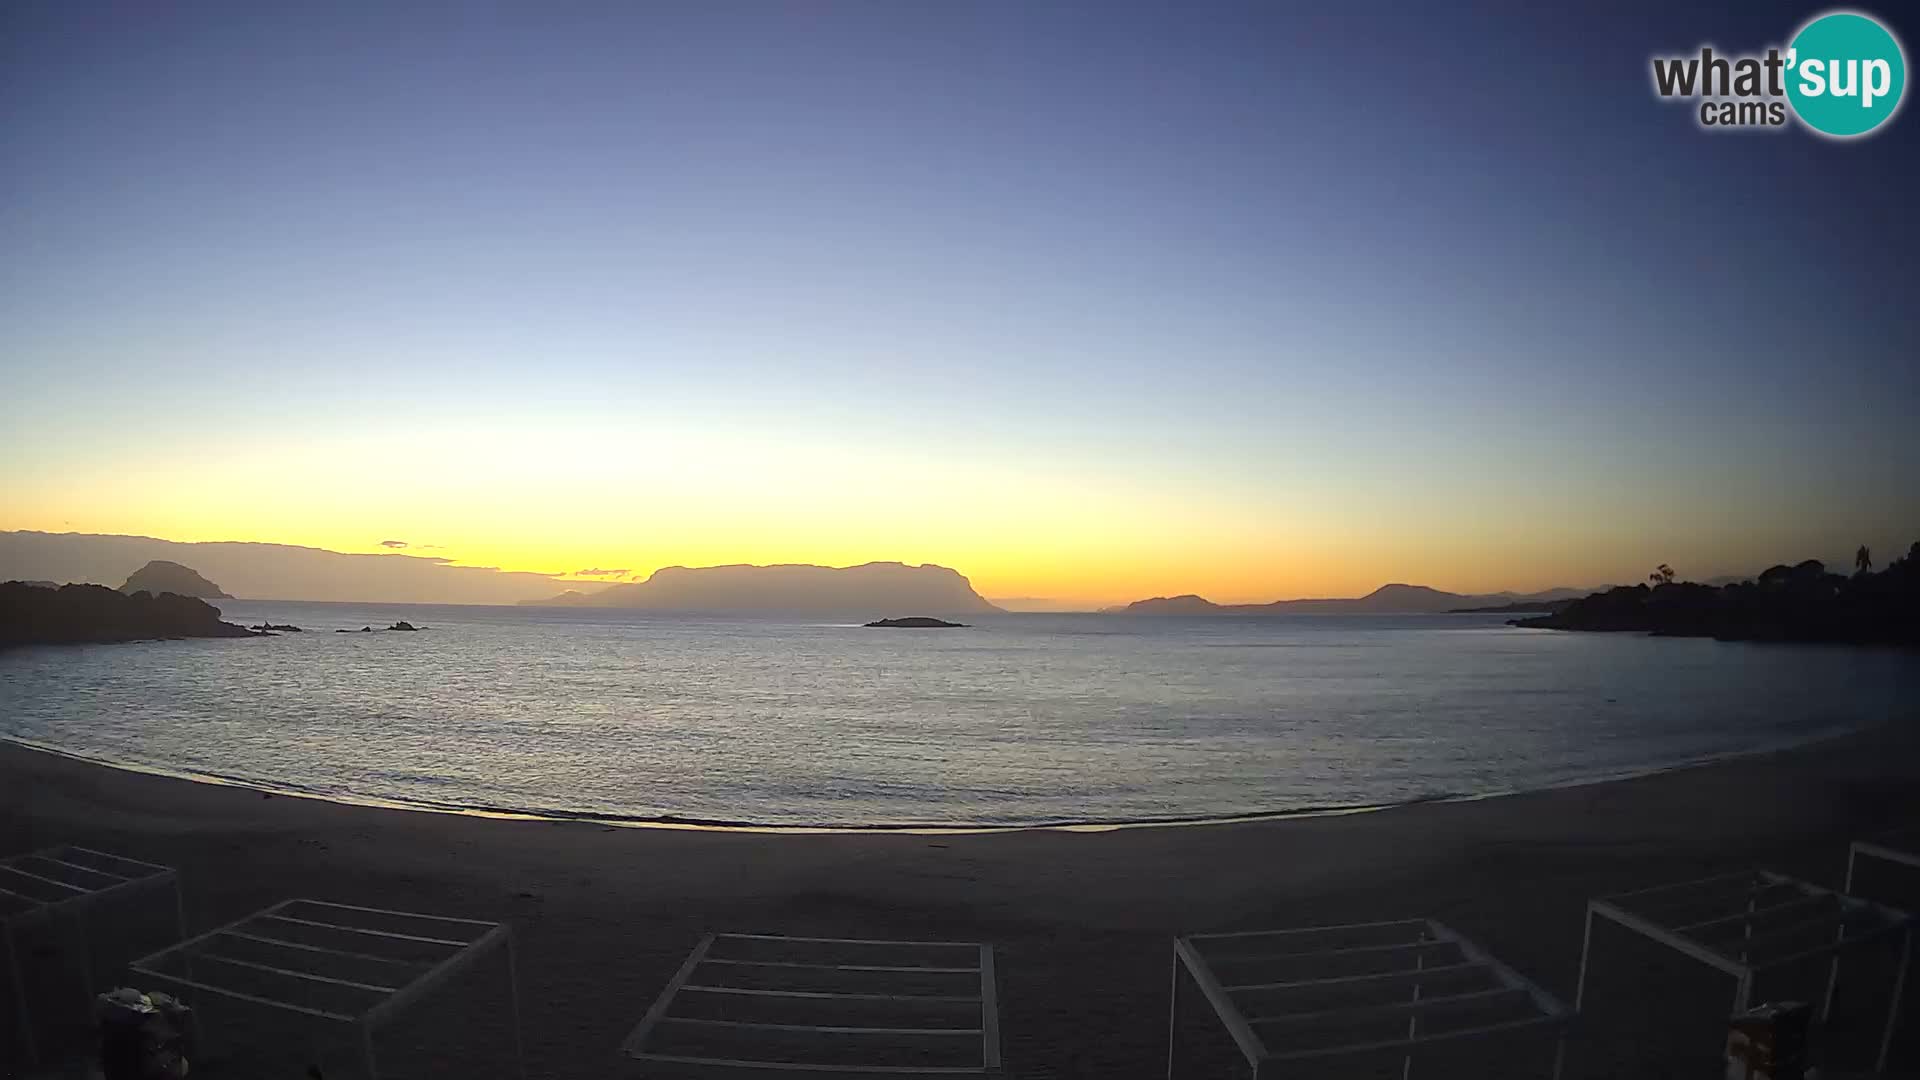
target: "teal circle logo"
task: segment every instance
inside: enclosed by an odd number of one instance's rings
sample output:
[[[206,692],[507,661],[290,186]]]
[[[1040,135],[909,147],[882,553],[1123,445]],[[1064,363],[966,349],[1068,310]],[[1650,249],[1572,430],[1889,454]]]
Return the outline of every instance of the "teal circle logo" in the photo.
[[[1803,27],[1790,43],[1787,60],[1787,95],[1794,110],[1804,124],[1828,137],[1849,138],[1868,134],[1886,122],[1899,109],[1905,85],[1905,63],[1902,48],[1891,32],[1875,18],[1852,12],[1834,12],[1816,18]]]

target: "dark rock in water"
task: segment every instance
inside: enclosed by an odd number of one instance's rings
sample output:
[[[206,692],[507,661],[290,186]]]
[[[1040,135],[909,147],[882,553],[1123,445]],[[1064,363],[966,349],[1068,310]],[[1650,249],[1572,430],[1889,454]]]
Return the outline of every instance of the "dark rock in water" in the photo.
[[[153,560],[130,576],[120,590],[128,594],[144,590],[156,594],[166,593],[206,599],[231,599],[231,596],[193,570],[180,564],[163,560]]]
[[[896,628],[965,628],[967,624],[962,624],[929,617],[908,617],[906,618],[883,619],[863,624],[867,627]]]
[[[11,582],[0,586],[0,645],[104,643],[195,637],[259,637],[247,628],[222,621],[218,610],[199,599],[170,593],[155,595],[144,590],[128,594],[97,585],[70,584],[55,590]]]
[[[267,632],[303,632],[301,627],[287,624],[279,624],[263,623],[248,628],[256,631]]]
[[[387,629],[393,631],[415,631],[421,629],[405,621],[398,621]]]

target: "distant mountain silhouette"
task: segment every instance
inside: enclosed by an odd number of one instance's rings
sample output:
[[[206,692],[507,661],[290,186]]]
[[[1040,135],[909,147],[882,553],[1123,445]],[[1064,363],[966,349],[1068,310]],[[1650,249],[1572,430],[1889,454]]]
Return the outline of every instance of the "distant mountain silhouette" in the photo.
[[[1548,614],[1558,612],[1576,602],[1577,598],[1543,599],[1517,601],[1499,604],[1450,609],[1449,613],[1468,614]]]
[[[170,593],[157,595],[142,590],[129,594],[97,585],[69,584],[54,590],[16,581],[0,584],[0,647],[39,644],[107,643],[167,638],[256,636],[251,630],[221,621],[219,610],[199,599]]]
[[[989,602],[1005,611],[1029,613],[1075,613],[1084,612],[1089,609],[1089,604],[1047,597],[1020,596],[1016,597],[988,597]]]
[[[1397,583],[1387,584],[1362,597],[1343,599],[1298,599],[1259,604],[1219,605],[1193,594],[1147,599],[1107,610],[1116,614],[1171,616],[1343,613],[1405,614],[1455,612],[1464,608],[1491,607],[1522,601],[1560,599],[1580,595],[1580,590],[1558,589],[1526,596],[1509,593],[1482,595],[1455,594],[1425,586]]]
[[[865,617],[885,611],[911,610],[945,614],[993,613],[1000,610],[973,590],[968,579],[949,568],[933,565],[911,566],[896,562],[877,562],[842,568],[797,564],[764,566],[732,565],[700,568],[668,567],[656,571],[645,581],[616,585],[586,596],[571,592],[548,600],[553,605],[629,608],[689,612],[779,612],[821,615],[859,615]]]
[[[1607,586],[1591,586],[1578,588],[1561,587],[1523,594],[1508,592],[1492,594],[1509,602],[1555,602],[1578,599],[1598,591],[1603,591]]]
[[[519,606],[580,606],[595,594],[569,589],[556,596],[551,596],[517,601]]]
[[[116,585],[150,561],[161,560],[190,566],[241,598],[415,603],[505,604],[552,595],[563,583],[549,575],[450,565],[443,558],[406,554],[352,554],[298,546],[244,542],[183,543],[138,536],[0,530],[0,577]]]
[[[192,569],[171,561],[153,560],[132,574],[119,589],[125,593],[144,591],[158,595],[164,593],[207,599],[233,599],[230,595]]]

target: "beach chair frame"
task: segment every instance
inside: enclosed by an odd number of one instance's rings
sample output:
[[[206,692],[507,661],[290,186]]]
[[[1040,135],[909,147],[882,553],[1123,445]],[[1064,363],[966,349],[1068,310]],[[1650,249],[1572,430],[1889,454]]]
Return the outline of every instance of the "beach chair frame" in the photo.
[[[1911,868],[1920,869],[1920,852],[1895,848],[1881,843],[1868,841],[1854,841],[1850,845],[1843,893],[1855,895],[1855,880],[1857,865],[1862,857],[1903,865]]]
[[[66,918],[72,921],[79,947],[85,1000],[80,1003],[90,1015],[93,995],[101,990],[94,982],[91,930],[92,915],[103,905],[121,902],[134,895],[170,890],[173,894],[174,938],[184,936],[184,913],[177,872],[172,868],[72,844],[62,844],[0,859],[0,944],[4,944],[7,973],[15,1001],[16,1022],[21,1045],[29,1062],[39,1063],[39,1054],[19,963],[20,931]]]
[[[515,1073],[524,1080],[525,1074],[517,968],[511,926],[501,923],[297,898],[286,900],[137,960],[130,968],[151,980],[188,991],[180,996],[190,1001],[193,991],[303,1016],[343,1029],[355,1038],[368,1080],[379,1077],[375,1033],[403,1009],[496,951],[503,951],[506,958]],[[218,984],[221,965],[249,967],[294,980],[353,988],[371,995],[364,1006],[347,1011],[319,1008]],[[302,958],[326,955],[420,971],[391,985],[348,980],[301,969]],[[286,949],[285,967],[225,956],[216,951],[225,937]],[[274,936],[288,924],[351,935],[361,948],[350,950]],[[434,960],[416,960],[381,954],[380,949],[401,941],[447,950]],[[415,934],[366,925],[370,917],[417,920],[446,930]],[[182,964],[184,973],[164,969],[175,960]]]
[[[1446,925],[1428,918],[1246,932],[1188,935],[1174,939],[1169,1006],[1167,1080],[1176,1080],[1178,1015],[1183,970],[1196,985],[1248,1065],[1254,1080],[1277,1075],[1277,1068],[1346,1056],[1402,1052],[1402,1076],[1412,1076],[1414,1056],[1422,1047],[1479,1039],[1494,1039],[1530,1031],[1555,1033],[1554,1075],[1558,1076],[1564,1054],[1564,1034],[1573,1014],[1561,1001]],[[1410,966],[1379,973],[1296,979],[1275,983],[1230,984],[1223,982],[1202,948],[1206,943],[1299,938],[1365,931],[1407,931],[1409,941],[1288,951],[1284,957],[1305,961],[1361,953],[1379,954],[1382,959],[1400,954]],[[1258,1028],[1311,1018],[1350,1019],[1387,1014],[1408,1016],[1408,1033],[1401,1038],[1289,1049],[1270,1045]],[[1531,1005],[1534,1014],[1527,1018],[1423,1034],[1418,1023],[1423,1013],[1493,994],[1515,995]],[[1311,993],[1368,982],[1406,981],[1414,991],[1406,1002],[1312,1008]],[[1465,994],[1420,996],[1420,980],[1467,969],[1479,969],[1493,977],[1499,989]],[[1278,989],[1301,992],[1310,1008],[1281,1010],[1249,1017],[1234,997],[1235,993]],[[1464,960],[1444,967],[1426,967],[1426,952],[1450,947]]]
[[[978,942],[827,938],[743,933],[711,933],[704,935],[621,1046],[623,1055],[644,1067],[650,1065],[682,1075],[707,1070],[735,1075],[764,1071],[770,1075],[822,1073],[888,1077],[999,1077],[1003,1075],[993,946]],[[978,1039],[978,1063],[939,1065],[792,1062],[744,1057],[711,1057],[661,1052],[649,1046],[656,1033],[677,1024],[703,1025],[745,1032],[774,1031],[786,1037],[817,1037],[823,1045],[846,1045],[857,1039],[892,1039],[914,1046],[919,1039]],[[890,1002],[931,1003],[979,1009],[977,1026],[907,1027],[862,1021],[839,1024],[789,1024],[674,1016],[674,1005],[686,994],[748,995],[756,998],[808,1000],[842,1005],[851,1010]],[[883,982],[891,977],[977,975],[977,993],[946,995],[741,988],[724,985],[728,968],[856,974]],[[809,960],[765,960],[714,956],[715,948],[745,941],[808,948],[820,954]],[[893,949],[922,952],[951,951],[952,963],[936,964],[850,962]]]
[[[1842,953],[1898,936],[1901,944],[1893,991],[1876,1059],[1875,1070],[1884,1070],[1905,989],[1912,950],[1913,919],[1909,913],[1771,871],[1748,870],[1594,898],[1587,905],[1575,1010],[1584,1008],[1595,919],[1604,918],[1722,972],[1734,979],[1731,1010],[1735,1015],[1751,1007],[1755,980],[1767,971],[1823,955],[1831,957],[1819,1018],[1824,1022],[1830,1014]],[[1834,938],[1817,946],[1770,956],[1763,946],[1766,939],[1787,938],[1830,921],[1834,926]],[[1726,909],[1706,918],[1689,917],[1684,924],[1658,915],[1659,909],[1683,904],[1722,903]],[[1754,920],[1822,906],[1832,903],[1833,911],[1755,934]],[[1689,935],[1711,926],[1741,926],[1742,936],[1721,946]],[[1760,894],[1779,889],[1790,894],[1778,903],[1760,904]],[[1870,924],[1862,932],[1849,934],[1849,920]]]

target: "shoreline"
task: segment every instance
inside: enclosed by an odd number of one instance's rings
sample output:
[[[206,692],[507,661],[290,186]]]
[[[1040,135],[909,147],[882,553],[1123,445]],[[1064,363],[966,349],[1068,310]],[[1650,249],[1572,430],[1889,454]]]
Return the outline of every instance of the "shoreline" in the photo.
[[[766,834],[823,834],[984,835],[1031,831],[1090,833],[1159,828],[1183,828],[1359,815],[1426,805],[1473,802],[1614,783],[1684,771],[1755,756],[1786,752],[1872,731],[1885,723],[1828,729],[1744,749],[1721,751],[1675,762],[1567,780],[1535,787],[1502,788],[1479,792],[1435,794],[1391,802],[1292,808],[1231,814],[1121,819],[1077,819],[1022,823],[951,823],[789,824],[671,815],[643,816],[543,808],[520,808],[434,803],[323,793],[282,782],[264,781],[98,757],[13,736],[0,735],[0,744],[125,772],[348,806],[494,820],[573,822],[621,828]]]
[[[1141,1080],[1165,1076],[1168,946],[1173,935],[1437,917],[1565,1001],[1573,999],[1588,898],[1760,865],[1832,888],[1841,884],[1849,842],[1920,821],[1920,716],[1816,743],[1627,779],[1472,800],[1404,804],[1370,812],[1161,828],[1004,830],[958,834],[628,828],[575,820],[491,819],[354,805],[140,773],[0,742],[0,852],[74,843],[178,868],[189,934],[203,932],[293,896],[510,923],[516,940],[528,1075],[543,1080],[619,1077],[617,1048],[704,932],[723,931],[854,938],[987,941],[996,947],[1006,1059],[1013,1075]],[[1566,1079],[1671,1074],[1672,1045],[1644,1030],[1613,1031],[1603,1008],[1641,1003],[1710,1055],[1724,1039],[1724,993],[1651,977],[1589,998],[1592,1028]],[[504,1016],[461,1011],[423,1023],[418,1045],[459,1045],[464,1033]],[[1920,1027],[1913,1027],[1906,1051],[1920,1056]],[[1614,958],[1625,978],[1643,969]],[[430,1066],[409,1075],[456,1075]]]

